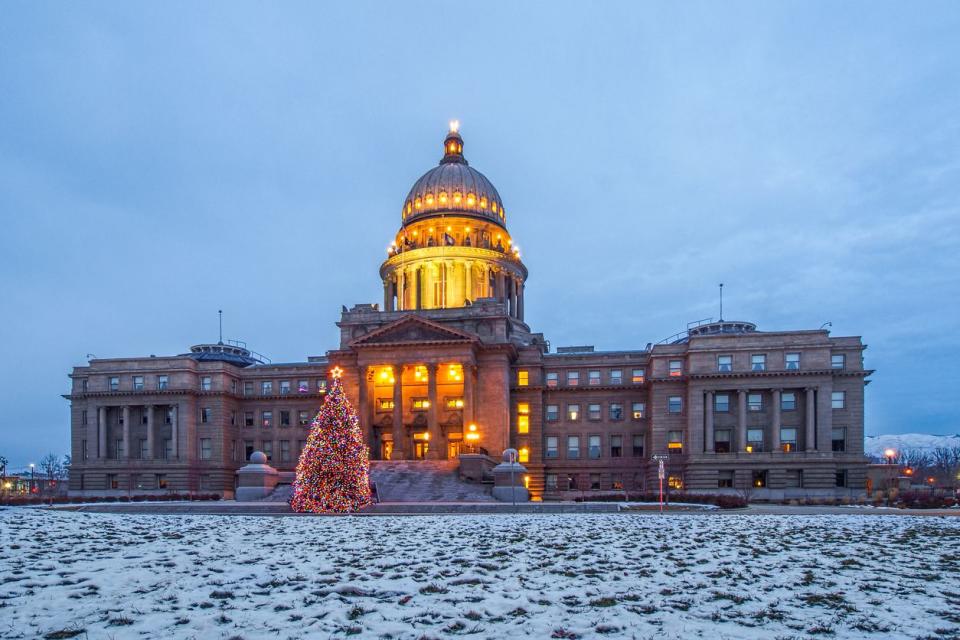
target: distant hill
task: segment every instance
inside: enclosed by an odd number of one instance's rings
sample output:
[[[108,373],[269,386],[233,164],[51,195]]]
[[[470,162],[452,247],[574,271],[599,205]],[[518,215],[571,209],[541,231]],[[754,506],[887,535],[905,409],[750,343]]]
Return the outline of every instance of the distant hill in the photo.
[[[929,451],[938,448],[949,448],[960,447],[960,435],[952,435],[942,436],[926,434],[889,434],[891,435],[869,436],[865,437],[865,455],[872,457],[882,457],[884,449],[891,448],[897,451],[914,451],[918,450]]]

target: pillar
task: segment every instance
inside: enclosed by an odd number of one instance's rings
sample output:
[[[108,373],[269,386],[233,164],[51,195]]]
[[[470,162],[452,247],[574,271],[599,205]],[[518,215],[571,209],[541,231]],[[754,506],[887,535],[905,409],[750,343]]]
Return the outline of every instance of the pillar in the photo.
[[[806,408],[805,409],[805,450],[809,452],[815,451],[815,444],[816,440],[815,433],[815,414],[816,410],[815,395],[815,389],[809,386],[805,391]]]
[[[771,433],[771,451],[778,451],[780,448],[780,432],[782,419],[781,415],[782,389],[775,389],[772,391],[773,397],[773,405]]]
[[[97,457],[104,460],[107,456],[107,407],[101,405],[98,409],[98,425],[97,432],[98,442]]]
[[[518,308],[518,319],[523,321],[524,317],[524,296],[525,284],[521,281],[519,285]]]
[[[424,277],[423,272],[423,267],[416,267],[414,274],[415,297],[414,304],[415,309],[418,310],[422,309],[423,301],[423,281]]]
[[[506,279],[503,270],[497,271],[495,276],[496,280],[495,295],[499,302],[506,302],[505,292],[506,284]]]
[[[405,310],[407,307],[404,297],[405,292],[406,270],[402,267],[397,272],[397,310]]]
[[[440,364],[431,364],[428,368],[428,399],[429,403],[427,414],[429,440],[428,451],[428,457],[431,459],[439,458],[441,444],[440,437],[437,413],[437,380],[440,369]]]
[[[404,413],[402,387],[402,379],[404,371],[404,364],[393,364],[394,372],[393,401],[393,423],[392,427],[393,447],[392,460],[401,460],[406,459],[406,445],[407,445],[403,421]]]
[[[464,263],[465,292],[464,299],[472,301],[474,299],[473,286],[472,261],[465,261]]]
[[[129,459],[130,457],[130,407],[125,404],[122,408],[123,430],[122,429],[123,444],[123,450],[122,457],[118,451],[118,458]]]
[[[179,405],[173,405],[170,407],[172,415],[171,419],[172,447],[172,459],[179,459],[179,424],[178,426],[179,418]]]
[[[467,426],[473,422],[475,414],[474,405],[474,392],[475,378],[476,374],[474,365],[467,363],[462,364],[463,376],[463,392],[464,406],[462,415],[463,417],[464,435],[466,431]]]
[[[709,390],[706,394],[705,419],[705,452],[710,453],[714,453],[714,392]]]
[[[153,459],[155,456],[155,443],[154,420],[154,405],[147,405],[145,408],[147,420],[146,455],[146,459]]]
[[[392,284],[389,277],[383,281],[384,303],[384,311],[392,311],[393,307]]]
[[[747,390],[738,390],[738,397],[737,435],[735,444],[737,453],[745,451],[746,445],[746,440]]]

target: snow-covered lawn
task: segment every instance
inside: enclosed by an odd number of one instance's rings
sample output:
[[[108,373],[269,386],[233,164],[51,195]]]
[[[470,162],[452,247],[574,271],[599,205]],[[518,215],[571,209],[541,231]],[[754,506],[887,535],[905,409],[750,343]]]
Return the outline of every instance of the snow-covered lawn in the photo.
[[[807,637],[960,638],[960,518],[857,515],[832,516],[599,514],[378,517],[285,517],[118,515],[20,509],[0,509],[0,638],[93,638],[325,638],[355,635],[366,638],[576,638],[788,638]]]

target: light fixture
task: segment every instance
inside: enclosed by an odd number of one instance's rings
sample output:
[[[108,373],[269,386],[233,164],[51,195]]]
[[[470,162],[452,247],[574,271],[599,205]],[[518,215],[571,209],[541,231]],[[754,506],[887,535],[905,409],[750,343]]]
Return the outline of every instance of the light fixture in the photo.
[[[450,133],[457,133],[459,128],[460,124],[459,120],[454,119],[454,120],[449,121],[449,129]]]

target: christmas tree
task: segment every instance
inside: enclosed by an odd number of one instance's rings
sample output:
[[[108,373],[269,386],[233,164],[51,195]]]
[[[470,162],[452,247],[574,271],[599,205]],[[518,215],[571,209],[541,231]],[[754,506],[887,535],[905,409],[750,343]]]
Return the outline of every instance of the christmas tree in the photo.
[[[356,511],[370,504],[371,496],[369,481],[369,456],[359,425],[359,417],[347,398],[342,387],[339,367],[333,370],[333,383],[322,407],[312,423],[307,442],[298,462],[291,503],[292,509],[297,512],[335,512],[342,513]]]

